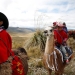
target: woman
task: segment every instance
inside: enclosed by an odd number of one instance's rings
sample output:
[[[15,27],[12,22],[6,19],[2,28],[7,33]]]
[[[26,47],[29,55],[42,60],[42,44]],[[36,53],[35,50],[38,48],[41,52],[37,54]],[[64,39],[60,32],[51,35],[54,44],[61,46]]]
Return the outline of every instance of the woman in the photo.
[[[9,25],[8,19],[1,11],[0,13],[0,74],[2,75],[6,75],[6,73],[9,75],[13,74],[12,73],[12,71],[10,63],[8,60],[11,54],[11,53],[12,49],[11,51],[12,47],[12,43],[11,38],[7,31],[5,30],[7,29]]]
[[[11,38],[7,31],[5,30],[8,28],[9,24],[7,17],[2,13],[0,11],[0,64],[7,61],[9,56],[10,56],[10,54],[12,47],[12,43]]]
[[[18,57],[13,54],[15,53],[11,50],[12,48],[12,41],[10,36],[6,30],[7,29],[9,25],[8,19],[1,11],[0,14],[0,75],[6,75],[7,72],[7,75],[26,75],[24,71],[24,69],[21,61]],[[12,64],[12,65],[11,66],[11,64]]]

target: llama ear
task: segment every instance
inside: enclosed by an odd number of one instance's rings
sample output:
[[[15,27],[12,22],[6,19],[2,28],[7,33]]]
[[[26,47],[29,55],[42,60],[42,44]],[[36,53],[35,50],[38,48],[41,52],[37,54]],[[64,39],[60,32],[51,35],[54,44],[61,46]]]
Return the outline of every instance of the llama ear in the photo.
[[[50,26],[46,29],[48,29],[53,31],[55,29],[54,26]]]
[[[54,27],[54,26],[51,26],[52,30],[56,29]]]
[[[52,26],[52,30],[56,29],[57,26]]]

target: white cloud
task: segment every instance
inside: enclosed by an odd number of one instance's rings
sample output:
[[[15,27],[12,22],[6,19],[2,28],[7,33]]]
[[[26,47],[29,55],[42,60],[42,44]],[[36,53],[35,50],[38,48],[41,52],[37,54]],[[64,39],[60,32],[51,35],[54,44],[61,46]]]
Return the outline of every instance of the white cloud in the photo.
[[[0,3],[0,11],[4,13],[8,16],[10,22],[10,26],[14,26],[25,27],[35,27],[47,25],[52,25],[52,22],[55,21],[65,21],[67,24],[67,26],[70,26],[70,24],[73,28],[75,24],[74,19],[75,21],[75,13],[74,15],[75,11],[75,0],[1,0]]]

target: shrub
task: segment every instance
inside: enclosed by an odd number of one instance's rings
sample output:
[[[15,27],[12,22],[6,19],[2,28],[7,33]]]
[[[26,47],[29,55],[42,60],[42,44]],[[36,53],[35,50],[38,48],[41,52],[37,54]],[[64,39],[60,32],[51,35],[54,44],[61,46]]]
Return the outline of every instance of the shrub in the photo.
[[[26,43],[25,47],[28,49],[31,47],[38,46],[41,51],[44,51],[45,47],[46,38],[43,34],[42,31],[36,31],[32,37],[26,41]]]

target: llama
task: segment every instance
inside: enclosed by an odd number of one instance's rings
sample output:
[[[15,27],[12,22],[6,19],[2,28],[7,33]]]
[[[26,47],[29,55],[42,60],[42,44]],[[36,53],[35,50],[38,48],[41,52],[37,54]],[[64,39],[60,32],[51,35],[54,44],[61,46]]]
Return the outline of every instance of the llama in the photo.
[[[64,63],[62,52],[61,54],[60,50],[58,50],[55,46],[54,41],[55,43],[54,38],[53,28],[54,29],[53,27],[49,27],[47,28],[46,29],[44,32],[46,34],[47,38],[46,43],[45,50],[43,58],[44,67],[48,70],[48,75],[51,75],[51,72],[54,71],[55,71],[55,75],[62,75],[64,71],[64,69],[66,65],[65,61]],[[72,54],[69,58],[70,61],[72,56]]]
[[[14,58],[16,54],[16,56],[17,56],[22,63],[24,70],[25,73],[20,75],[26,75],[27,75],[28,69],[28,60],[27,62],[28,58],[27,53],[25,49],[20,47],[21,48],[15,49],[13,49],[14,55],[15,53]],[[10,56],[7,61],[1,64],[0,65],[0,75],[17,75],[17,74],[13,74],[13,71],[11,65],[12,67],[12,62],[14,59],[15,58],[12,59],[12,56]],[[19,75],[21,74],[18,74]]]

